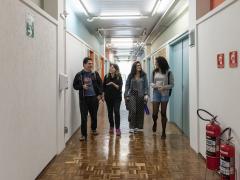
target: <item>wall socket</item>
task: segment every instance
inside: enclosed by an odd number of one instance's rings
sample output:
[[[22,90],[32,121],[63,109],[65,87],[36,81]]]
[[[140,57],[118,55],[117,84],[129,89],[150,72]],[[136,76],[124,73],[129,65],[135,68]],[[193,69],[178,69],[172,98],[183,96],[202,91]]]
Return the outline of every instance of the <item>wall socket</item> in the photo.
[[[68,132],[68,127],[65,126],[64,129],[64,134],[67,134]]]

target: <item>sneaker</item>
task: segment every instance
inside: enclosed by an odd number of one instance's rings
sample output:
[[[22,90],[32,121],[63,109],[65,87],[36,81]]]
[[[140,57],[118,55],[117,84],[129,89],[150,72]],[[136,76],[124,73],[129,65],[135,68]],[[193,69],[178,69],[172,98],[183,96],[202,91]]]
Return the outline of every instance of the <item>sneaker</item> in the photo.
[[[114,132],[114,128],[112,127],[110,127],[109,132],[111,134],[115,133]]]
[[[116,134],[117,136],[121,136],[121,130],[120,129],[116,129]]]
[[[134,133],[134,129],[130,129],[129,132],[130,133]]]
[[[87,140],[86,136],[83,136],[83,135],[78,139],[81,141],[87,141]]]
[[[154,122],[152,129],[153,132],[156,132],[157,126],[157,122]]]
[[[92,130],[92,135],[97,136],[98,134],[99,133],[95,130]]]
[[[134,128],[134,133],[137,133],[138,132],[138,128]]]

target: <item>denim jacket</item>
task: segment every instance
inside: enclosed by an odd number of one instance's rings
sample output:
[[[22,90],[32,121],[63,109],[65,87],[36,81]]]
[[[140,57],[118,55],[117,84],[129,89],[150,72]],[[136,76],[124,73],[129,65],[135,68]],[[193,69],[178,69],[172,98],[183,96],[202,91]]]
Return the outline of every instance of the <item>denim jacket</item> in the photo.
[[[137,89],[136,89],[138,92],[138,96],[141,97],[145,95],[148,95],[148,82],[146,74],[145,75],[141,77],[138,81],[140,82],[137,83],[140,83]],[[136,79],[130,77],[130,75],[129,75],[126,82],[125,89],[124,97],[126,97],[131,96],[134,89],[133,88],[133,83],[136,83],[133,81],[137,81],[138,80],[134,80]]]

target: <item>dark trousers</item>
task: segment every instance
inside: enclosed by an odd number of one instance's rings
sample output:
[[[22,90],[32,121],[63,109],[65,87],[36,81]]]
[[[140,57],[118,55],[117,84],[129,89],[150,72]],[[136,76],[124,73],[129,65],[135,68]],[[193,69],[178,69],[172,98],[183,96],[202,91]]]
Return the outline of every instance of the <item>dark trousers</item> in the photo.
[[[98,100],[96,96],[86,96],[82,98],[84,99],[80,99],[80,104],[81,122],[81,131],[82,135],[86,137],[87,135],[87,120],[88,112],[90,113],[91,119],[91,128],[92,130],[96,130],[97,126],[97,113],[99,104]]]
[[[115,128],[118,129],[120,128],[120,111],[121,99],[105,99],[107,105],[108,113],[108,117],[111,129],[112,128],[114,128],[114,122],[113,113],[114,111],[115,123]]]
[[[139,129],[143,129],[144,121],[144,97],[142,96],[140,97],[135,95],[131,95],[129,98],[129,104],[130,102],[129,109],[129,119],[128,117],[130,124],[129,123],[130,129],[138,128]]]

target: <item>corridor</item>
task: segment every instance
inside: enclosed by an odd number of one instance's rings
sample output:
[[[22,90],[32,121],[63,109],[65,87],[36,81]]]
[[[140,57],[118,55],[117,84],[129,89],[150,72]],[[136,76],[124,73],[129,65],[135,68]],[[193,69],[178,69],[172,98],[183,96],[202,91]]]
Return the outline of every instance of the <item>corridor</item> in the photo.
[[[240,29],[239,19],[240,15],[240,0],[1,0],[0,7],[0,150],[0,180],[94,180],[109,179],[194,180],[215,180],[229,176],[236,180],[240,180],[240,126],[239,115],[240,85],[239,81],[240,73],[240,43],[239,39]],[[81,134],[85,138],[86,113],[80,114],[79,103],[84,110],[84,97],[90,95],[86,99],[90,105],[96,104],[95,94],[100,99],[113,93],[112,97],[119,100],[128,78],[133,89],[129,91],[129,104],[136,94],[140,97],[135,104],[142,107],[143,101],[149,99],[150,114],[152,113],[150,100],[165,102],[169,100],[167,107],[168,120],[165,140],[160,138],[165,136],[158,118],[158,131],[154,135],[152,131],[153,121],[151,115],[145,115],[143,131],[135,134],[129,134],[128,112],[123,101],[121,107],[121,137],[109,134],[109,125],[105,103],[101,102],[98,113],[98,136],[93,136],[90,132],[90,119],[88,123],[88,142],[79,141]],[[109,80],[106,86],[111,85],[107,92],[101,93],[101,80],[115,78],[116,84]],[[213,115],[205,118],[204,122],[197,114],[198,109],[205,109]],[[217,120],[217,132],[207,131],[208,121]],[[225,158],[225,143],[231,147],[231,158]],[[161,109],[164,120],[166,103],[161,103]],[[141,111],[136,110],[140,120],[144,120]],[[207,167],[219,172],[206,171],[206,164],[211,164]],[[96,108],[92,105],[92,111],[96,112]],[[121,78],[124,84],[121,91]],[[131,120],[133,129],[136,124]],[[90,62],[85,64],[86,57]],[[154,112],[159,109],[155,105]],[[230,133],[225,133],[226,127]],[[119,107],[119,101],[115,105]]]
[[[165,141],[160,138],[160,119],[159,121],[157,134],[152,134],[152,120],[150,115],[145,115],[144,130],[145,131],[130,135],[128,126],[127,117],[128,112],[122,102],[121,109],[121,127],[122,133],[121,137],[114,135],[108,135],[109,125],[107,117],[105,105],[101,103],[98,115],[98,136],[94,136],[88,133],[88,142],[83,142],[79,141],[80,133],[79,129],[77,132],[68,142],[64,151],[54,159],[46,169],[42,173],[37,180],[82,180],[86,179],[90,180],[105,179],[120,179],[118,180],[131,179],[136,180],[143,179],[177,180],[204,180],[206,170],[203,158],[192,150],[189,145],[189,140],[178,130],[174,124],[169,123],[167,127],[167,137]],[[207,171],[207,179],[211,180],[220,179],[217,175],[211,172]],[[90,118],[87,124],[90,125]]]

